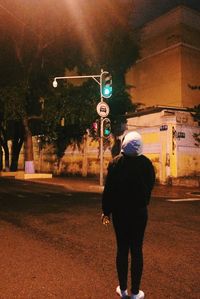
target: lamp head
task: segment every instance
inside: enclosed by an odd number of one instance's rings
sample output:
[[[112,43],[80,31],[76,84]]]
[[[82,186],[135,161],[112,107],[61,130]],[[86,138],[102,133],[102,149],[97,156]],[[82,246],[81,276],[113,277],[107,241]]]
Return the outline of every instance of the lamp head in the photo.
[[[53,82],[53,86],[55,89],[58,85],[57,80],[55,78]]]

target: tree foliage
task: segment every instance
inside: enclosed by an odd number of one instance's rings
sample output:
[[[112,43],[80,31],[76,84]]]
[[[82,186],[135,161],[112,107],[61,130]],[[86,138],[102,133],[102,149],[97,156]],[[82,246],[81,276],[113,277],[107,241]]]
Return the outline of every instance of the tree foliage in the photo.
[[[191,113],[192,115],[194,120],[198,122],[198,125],[200,125],[200,104],[198,105],[197,105],[192,108],[188,109]],[[200,146],[200,133],[194,133],[194,135],[193,136],[196,142],[196,145],[199,146]]]

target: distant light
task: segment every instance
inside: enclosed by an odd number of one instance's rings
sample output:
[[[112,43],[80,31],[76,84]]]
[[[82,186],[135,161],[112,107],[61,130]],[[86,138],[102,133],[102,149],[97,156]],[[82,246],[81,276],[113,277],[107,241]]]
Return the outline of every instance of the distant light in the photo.
[[[53,86],[55,89],[58,85],[57,80],[55,78],[53,82]]]

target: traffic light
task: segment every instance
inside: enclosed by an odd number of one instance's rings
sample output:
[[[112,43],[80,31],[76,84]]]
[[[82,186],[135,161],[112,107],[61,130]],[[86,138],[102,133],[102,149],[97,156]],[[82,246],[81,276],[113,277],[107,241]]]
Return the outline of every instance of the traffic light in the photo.
[[[106,138],[110,136],[111,132],[111,123],[110,119],[106,118],[104,118],[103,121],[103,137],[104,137]]]
[[[96,120],[94,123],[93,121],[92,127],[94,135],[97,135],[98,131],[98,123]]]
[[[99,136],[99,132],[100,128],[99,125],[99,121],[97,118],[97,120],[93,122],[89,131],[90,136],[94,138]]]
[[[101,96],[105,98],[110,98],[112,95],[112,77],[110,73],[106,71],[105,71],[101,73],[100,82]]]

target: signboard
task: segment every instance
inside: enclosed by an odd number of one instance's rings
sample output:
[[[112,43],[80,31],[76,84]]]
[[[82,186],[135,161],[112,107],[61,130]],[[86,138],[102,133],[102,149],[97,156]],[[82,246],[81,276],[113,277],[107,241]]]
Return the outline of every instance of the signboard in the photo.
[[[160,131],[164,131],[168,130],[168,125],[161,125],[160,127]]]
[[[99,116],[104,117],[108,116],[110,108],[109,110],[109,108],[108,104],[104,102],[99,102],[96,108],[97,112]]]

